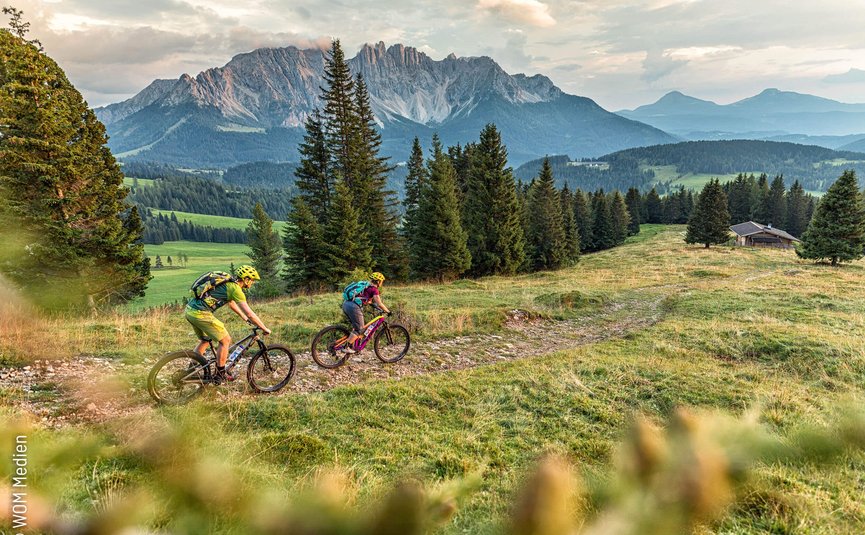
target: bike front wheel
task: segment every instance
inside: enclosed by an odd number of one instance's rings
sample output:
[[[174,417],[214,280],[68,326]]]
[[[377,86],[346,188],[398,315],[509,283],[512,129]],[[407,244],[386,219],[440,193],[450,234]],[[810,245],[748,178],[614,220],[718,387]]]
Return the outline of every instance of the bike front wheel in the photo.
[[[210,381],[210,369],[207,360],[194,351],[178,351],[164,356],[154,365],[149,374],[147,384],[150,395],[160,404],[175,405],[186,403],[200,394],[203,390],[204,385]]]
[[[404,326],[397,324],[390,324],[382,327],[376,334],[374,340],[374,351],[377,357],[382,361],[388,363],[395,363],[402,359],[407,353],[410,347],[410,336],[408,331]]]
[[[286,386],[292,378],[296,370],[296,359],[288,348],[278,345],[271,345],[260,351],[251,358],[247,368],[247,380],[252,389],[258,392],[277,392]]]
[[[311,354],[313,359],[319,366],[330,369],[336,368],[344,364],[347,359],[347,354],[340,351],[349,335],[349,329],[341,325],[332,325],[326,327],[319,332],[313,340],[311,348]]]

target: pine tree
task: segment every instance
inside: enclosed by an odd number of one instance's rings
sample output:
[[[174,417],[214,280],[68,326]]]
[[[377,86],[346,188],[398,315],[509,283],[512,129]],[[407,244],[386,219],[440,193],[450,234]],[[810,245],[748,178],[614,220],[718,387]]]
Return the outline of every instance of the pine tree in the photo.
[[[163,262],[160,255],[156,255],[155,262],[155,268],[162,268],[164,267]]]
[[[476,275],[513,274],[521,267],[525,258],[523,230],[515,182],[511,168],[507,167],[507,150],[502,143],[501,136],[494,124],[488,124],[481,132],[479,142],[473,156],[471,169],[469,173],[463,213],[464,226],[468,234],[468,244],[472,260],[472,272]]]
[[[358,122],[354,99],[354,83],[339,40],[334,40],[325,61],[323,78],[328,87],[322,89],[321,99],[325,103],[322,115],[324,132],[330,159],[331,176],[344,181],[352,195],[357,177],[355,163],[358,141]],[[353,201],[357,199],[353,196]]]
[[[704,244],[707,249],[712,244],[718,244],[726,242],[729,237],[729,225],[730,219],[726,195],[717,179],[713,179],[705,185],[699,196],[694,210],[688,223],[685,242],[690,244],[697,243]]]
[[[405,215],[405,221],[403,226],[404,234],[411,244],[411,238],[416,227],[416,216],[419,204],[420,192],[425,186],[428,179],[428,171],[424,164],[423,152],[418,138],[414,137],[410,158],[407,163],[407,175],[405,181],[405,197],[403,202]],[[438,142],[436,137],[434,137],[434,144]]]
[[[806,259],[829,260],[834,267],[840,262],[857,260],[865,256],[865,210],[855,174],[851,169],[843,173],[828,190],[817,205],[813,218],[802,236],[802,242],[796,251],[799,256]]]
[[[769,186],[767,174],[762,173],[757,180],[753,196],[753,202],[751,219],[762,224],[766,224],[769,216],[768,202],[769,194]]]
[[[565,238],[565,261],[564,265],[572,265],[579,261],[580,251],[580,239],[579,230],[574,213],[574,197],[571,193],[566,183],[560,193],[561,208],[564,234]]]
[[[580,252],[591,251],[593,242],[593,216],[591,210],[590,203],[585,194],[582,190],[578,189],[574,192],[574,217],[580,237]]]
[[[727,184],[728,196],[728,211],[730,212],[732,224],[737,224],[749,221],[753,215],[754,193],[757,189],[753,176],[748,177],[740,172],[735,180]]]
[[[641,197],[637,188],[632,187],[628,189],[625,198],[625,202],[630,218],[628,228],[628,235],[635,235],[640,232],[641,214]]]
[[[531,264],[533,270],[557,269],[566,263],[566,248],[564,226],[561,213],[561,204],[548,158],[545,158],[539,176],[529,190],[528,201],[528,230],[526,237]]]
[[[281,243],[278,235],[273,229],[273,222],[260,203],[256,203],[253,210],[252,219],[247,228],[247,244],[250,250],[247,254],[253,266],[258,272],[261,279],[254,288],[255,295],[270,296],[280,293],[279,287],[277,282],[279,265],[281,258]]]
[[[647,216],[646,221],[648,223],[655,224],[663,222],[663,208],[661,199],[654,187],[647,193],[645,203]]]
[[[592,196],[592,214],[593,218],[592,227],[592,241],[590,245],[592,251],[598,251],[610,248],[616,244],[613,229],[613,224],[608,199],[603,189],[598,189]]]
[[[456,172],[452,165],[449,157],[442,151],[441,144],[434,137],[432,158],[428,163],[428,178],[422,181],[420,187],[415,230],[416,234],[412,250],[412,271],[421,278],[434,278],[440,281],[449,280],[459,276],[469,269],[471,260],[467,245],[467,235],[461,225],[457,189]]]
[[[320,110],[316,109],[308,116],[305,125],[306,131],[303,142],[299,145],[298,150],[300,154],[300,164],[295,171],[296,180],[295,184],[301,197],[319,224],[326,219],[333,187],[329,164],[330,158],[326,141],[323,120]]]
[[[776,226],[784,225],[787,219],[787,201],[785,197],[785,187],[782,175],[777,175],[773,180],[765,200],[765,223]]]
[[[0,272],[42,306],[56,308],[95,308],[141,296],[151,275],[141,244],[143,230],[139,214],[125,203],[127,193],[121,171],[107,147],[104,128],[56,63],[19,35],[26,33],[26,24],[19,21],[18,35],[0,29],[0,193],[0,211],[8,220],[0,237]]]
[[[610,203],[610,213],[612,225],[612,233],[614,240],[614,245],[619,245],[623,243],[627,237],[630,223],[630,217],[625,201],[620,192],[617,189],[613,194]]]
[[[808,207],[809,203],[808,196],[797,179],[791,187],[787,195],[787,220],[785,224],[784,230],[797,238],[801,237],[808,225]]]
[[[370,270],[372,264],[370,242],[359,220],[359,213],[354,204],[354,199],[346,182],[341,180],[335,186],[332,207],[328,223],[323,229],[325,248],[324,262],[328,283],[335,284],[343,282],[345,277],[357,269]]]
[[[292,202],[292,208],[287,217],[287,222],[283,230],[282,240],[285,253],[285,259],[282,275],[287,287],[290,291],[299,290],[314,290],[321,286],[327,278],[327,270],[323,262],[325,251],[325,245],[321,227],[312,211],[303,198],[297,196]]]

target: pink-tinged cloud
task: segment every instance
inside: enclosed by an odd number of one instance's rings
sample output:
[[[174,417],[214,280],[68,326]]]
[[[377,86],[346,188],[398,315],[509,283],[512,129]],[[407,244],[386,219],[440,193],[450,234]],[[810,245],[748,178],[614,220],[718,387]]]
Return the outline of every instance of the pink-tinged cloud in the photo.
[[[477,6],[479,10],[495,14],[511,21],[538,27],[548,27],[556,25],[556,21],[550,14],[550,8],[545,4],[537,0],[479,0]]]

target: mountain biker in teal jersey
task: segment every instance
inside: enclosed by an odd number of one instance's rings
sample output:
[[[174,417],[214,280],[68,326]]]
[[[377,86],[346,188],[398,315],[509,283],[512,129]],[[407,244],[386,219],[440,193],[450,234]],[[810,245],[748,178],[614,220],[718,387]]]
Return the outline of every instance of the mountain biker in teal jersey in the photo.
[[[390,314],[389,309],[382,303],[380,295],[380,289],[385,280],[385,276],[379,272],[374,272],[370,277],[370,284],[352,299],[348,299],[343,302],[342,309],[344,313],[348,318],[352,326],[352,330],[342,351],[349,354],[356,353],[352,346],[357,339],[361,336],[365,324],[362,307],[372,301],[374,305],[383,310],[386,314]]]
[[[256,269],[249,265],[242,265],[236,269],[236,280],[231,280],[218,285],[208,292],[207,298],[191,298],[186,306],[185,317],[193,327],[200,342],[194,350],[203,357],[209,341],[215,340],[219,342],[217,353],[217,383],[234,380],[236,376],[226,372],[225,367],[231,342],[231,338],[223,323],[214,316],[213,311],[227,304],[231,310],[246,322],[250,322],[258,327],[266,334],[272,333],[251,309],[248,304],[243,290],[251,288],[260,277]]]

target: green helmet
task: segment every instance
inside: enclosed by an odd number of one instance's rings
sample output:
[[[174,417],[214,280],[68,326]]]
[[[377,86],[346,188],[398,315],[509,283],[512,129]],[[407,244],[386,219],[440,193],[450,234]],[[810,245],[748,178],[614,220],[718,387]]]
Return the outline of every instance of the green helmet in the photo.
[[[248,278],[254,280],[260,280],[260,277],[257,271],[253,266],[249,265],[241,265],[235,271],[236,275],[239,279],[243,279]]]

